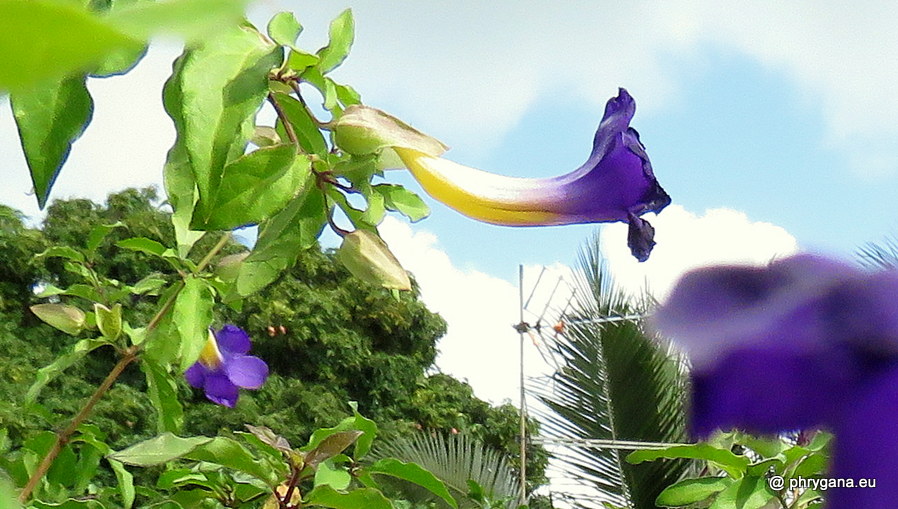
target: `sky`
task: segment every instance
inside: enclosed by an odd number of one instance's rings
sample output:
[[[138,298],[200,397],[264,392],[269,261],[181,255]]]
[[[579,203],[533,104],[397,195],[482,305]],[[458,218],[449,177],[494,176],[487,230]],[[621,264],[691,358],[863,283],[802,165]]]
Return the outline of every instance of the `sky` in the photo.
[[[550,286],[563,277],[561,296],[572,278],[564,267],[575,265],[578,252],[598,230],[607,267],[621,286],[637,294],[646,286],[661,300],[683,271],[715,262],[761,263],[802,250],[850,258],[865,244],[898,233],[898,94],[893,93],[898,77],[898,33],[891,25],[898,15],[895,2],[735,1],[605,2],[459,1],[314,1],[260,0],[250,9],[250,18],[261,28],[276,11],[292,10],[305,27],[299,45],[313,50],[325,44],[328,21],[350,6],[356,18],[356,41],[350,58],[332,76],[357,88],[366,104],[385,110],[451,146],[445,158],[507,176],[553,176],[571,171],[586,159],[606,101],[624,86],[635,98],[638,109],[631,125],[639,131],[659,181],[674,202],[654,218],[657,245],[649,262],[638,264],[625,248],[626,225],[509,228],[477,223],[431,200],[432,216],[413,225],[391,216],[380,229],[402,263],[418,278],[426,304],[449,321],[449,331],[440,344],[439,369],[469,381],[479,396],[494,402],[518,398],[518,336],[510,326],[519,321],[518,266],[525,266],[525,293],[530,293],[543,266],[548,266],[530,310],[540,314]],[[130,75],[89,82],[96,102],[93,123],[75,146],[52,194],[56,198],[87,197],[102,202],[108,193],[130,186],[160,185],[165,154],[174,139],[173,126],[161,107],[161,88],[180,49],[172,41],[160,41]],[[40,221],[8,105],[0,98],[0,201]],[[530,376],[546,372],[530,339],[525,343],[525,365]],[[416,183],[401,170],[386,177],[420,192]]]

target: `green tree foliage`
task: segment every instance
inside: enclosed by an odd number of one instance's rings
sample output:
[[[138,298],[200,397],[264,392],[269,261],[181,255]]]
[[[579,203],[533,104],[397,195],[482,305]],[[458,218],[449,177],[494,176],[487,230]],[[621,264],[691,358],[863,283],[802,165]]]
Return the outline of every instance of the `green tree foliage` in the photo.
[[[242,430],[246,422],[275,429],[292,443],[303,443],[314,429],[332,424],[347,414],[346,401],[357,401],[361,412],[377,421],[386,436],[402,436],[423,428],[448,432],[452,429],[470,432],[491,447],[510,455],[516,454],[517,412],[511,405],[495,407],[475,398],[469,385],[442,374],[425,375],[436,357],[436,342],[445,332],[445,322],[421,303],[416,291],[403,293],[398,300],[382,288],[356,280],[332,255],[315,247],[303,252],[293,268],[261,292],[243,300],[239,310],[223,307],[215,311],[223,323],[233,323],[248,331],[254,341],[253,353],[267,360],[272,374],[262,390],[245,392],[234,410],[209,403],[201,392],[182,384],[178,390],[186,397],[184,433],[212,435]],[[177,276],[163,259],[116,246],[122,239],[142,237],[171,245],[175,236],[165,206],[159,204],[154,189],[130,189],[110,195],[105,206],[81,199],[52,202],[41,230],[28,228],[14,210],[0,210],[0,260],[2,315],[16,320],[0,322],[0,345],[9,355],[0,360],[0,429],[7,428],[11,443],[18,444],[41,429],[55,425],[55,415],[71,415],[114,364],[114,352],[101,349],[67,371],[42,392],[37,406],[23,407],[23,394],[35,379],[37,369],[49,363],[75,340],[34,319],[21,329],[14,326],[36,300],[32,287],[50,284],[63,288],[78,282],[79,276],[69,271],[59,258],[34,257],[48,245],[61,245],[89,251],[92,227],[106,224],[108,232],[89,257],[92,270],[131,286],[149,275],[171,281]],[[155,412],[144,390],[147,384],[140,370],[132,366],[102,401],[91,421],[102,428],[114,448],[157,434]],[[527,467],[533,486],[542,483],[547,454],[536,449]],[[157,296],[133,296],[131,309],[148,319]],[[234,242],[223,250],[223,256],[243,252],[244,247]],[[203,238],[193,252],[204,253],[215,240]],[[59,302],[75,302],[79,297],[58,295]]]

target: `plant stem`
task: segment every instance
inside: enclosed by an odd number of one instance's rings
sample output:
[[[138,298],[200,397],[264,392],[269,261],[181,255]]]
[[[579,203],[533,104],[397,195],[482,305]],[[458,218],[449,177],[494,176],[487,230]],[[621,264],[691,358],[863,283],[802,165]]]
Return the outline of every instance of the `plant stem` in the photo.
[[[217,244],[208,252],[200,262],[196,269],[193,273],[198,273],[205,269],[211,261],[220,251],[227,243],[230,238],[230,232],[225,232],[219,240]]]
[[[138,357],[138,349],[135,345],[126,350],[125,354],[113,368],[85,405],[62,432],[58,433],[55,442],[36,470],[29,479],[19,496],[20,503],[26,502],[40,481],[46,473],[71,436],[88,416],[94,407],[113,384],[126,367]]]
[[[292,124],[288,119],[280,104],[277,102],[272,93],[269,92],[268,96],[268,100],[274,108],[278,117],[284,126],[286,132],[291,143],[298,146],[298,139],[296,135]]]
[[[133,345],[124,351],[124,355],[112,369],[84,406],[62,432],[57,433],[56,439],[53,445],[38,467],[29,479],[18,498],[21,503],[26,502],[49,469],[71,436],[90,414],[94,407],[110,388],[128,365],[136,360],[141,350],[141,346]],[[184,285],[183,279],[177,283],[178,287],[168,298],[147,325],[147,332],[155,329],[167,313],[171,310],[177,297]],[[206,268],[214,257],[227,243],[230,237],[230,233],[226,232],[217,243],[198,264],[195,272],[199,273]]]
[[[292,496],[298,482],[299,478],[300,471],[297,467],[292,467],[293,471],[288,483],[288,487],[283,499],[282,503],[282,507],[287,508],[294,507],[291,503]]]

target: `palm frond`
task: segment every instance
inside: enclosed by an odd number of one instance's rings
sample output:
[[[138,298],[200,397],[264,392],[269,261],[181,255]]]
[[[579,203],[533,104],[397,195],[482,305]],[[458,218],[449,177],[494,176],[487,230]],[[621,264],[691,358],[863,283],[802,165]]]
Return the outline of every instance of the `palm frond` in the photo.
[[[516,474],[503,454],[466,434],[450,435],[423,432],[381,443],[372,453],[374,459],[390,457],[417,464],[429,471],[444,482],[461,507],[481,507],[467,497],[469,490],[468,481],[472,480],[482,487],[486,497],[492,500],[511,499],[516,500],[520,492],[520,486]],[[412,501],[436,501],[439,507],[449,507],[443,501],[430,496],[427,492],[412,484],[399,482],[391,485]]]
[[[541,400],[550,409],[542,417],[544,435],[557,438],[623,440],[649,442],[684,442],[686,438],[686,380],[681,359],[667,346],[646,335],[637,322],[627,320],[601,323],[595,320],[610,316],[628,316],[645,310],[645,303],[635,303],[615,288],[603,266],[597,237],[593,243],[581,252],[577,285],[577,310],[575,315],[567,317],[568,330],[552,347],[562,361],[562,368],[555,373],[549,387],[534,388]],[[556,455],[566,476],[599,492],[600,496],[570,494],[579,507],[604,507],[603,502],[636,509],[655,508],[654,501],[660,491],[680,478],[688,465],[682,462],[654,462],[632,465],[624,461],[628,451],[608,448],[578,446],[564,448]]]
[[[894,237],[887,237],[880,243],[867,243],[865,246],[858,250],[857,255],[861,264],[867,267],[877,269],[893,269],[898,268],[898,240]]]

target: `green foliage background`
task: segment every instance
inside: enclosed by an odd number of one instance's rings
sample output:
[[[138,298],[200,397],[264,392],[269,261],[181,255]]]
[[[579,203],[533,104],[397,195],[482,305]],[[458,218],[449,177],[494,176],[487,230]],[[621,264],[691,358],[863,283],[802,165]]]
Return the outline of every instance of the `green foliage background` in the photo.
[[[295,267],[261,292],[244,300],[240,311],[223,306],[215,311],[222,323],[233,323],[247,330],[254,340],[253,353],[267,361],[272,373],[262,390],[243,392],[235,410],[208,403],[203,394],[182,383],[179,389],[185,405],[184,435],[201,434],[209,436],[243,430],[244,423],[271,427],[294,444],[304,443],[314,429],[331,425],[347,415],[346,401],[357,401],[361,412],[378,422],[384,439],[418,433],[418,429],[467,432],[512,457],[517,454],[517,410],[510,404],[494,407],[474,397],[471,387],[443,373],[426,374],[436,356],[436,342],[445,332],[445,321],[422,304],[416,291],[403,293],[399,300],[383,289],[357,280],[329,254],[316,247],[302,252]],[[168,215],[153,189],[131,189],[110,195],[105,206],[80,199],[52,202],[41,230],[26,227],[16,210],[0,208],[0,347],[6,354],[0,357],[0,430],[7,430],[1,453],[14,449],[40,430],[53,429],[61,416],[71,416],[116,362],[112,349],[100,349],[56,379],[42,392],[37,405],[25,407],[22,400],[36,373],[77,340],[39,321],[27,308],[38,301],[32,286],[49,283],[63,288],[78,281],[56,258],[34,258],[50,244],[84,248],[93,225],[118,223],[97,250],[92,268],[131,286],[149,274],[172,281],[178,276],[162,259],[115,247],[124,238],[147,237],[171,245],[174,235]],[[145,391],[145,377],[135,365],[128,369],[100,403],[91,421],[108,434],[108,443],[117,449],[156,435],[156,414]],[[531,486],[542,485],[547,458],[544,449],[532,448],[527,467]],[[145,317],[132,316],[131,321],[149,320],[155,296],[134,296],[130,310]],[[222,256],[246,251],[236,242],[224,248]],[[213,240],[204,237],[193,252],[205,252]],[[78,297],[58,296],[61,302],[77,302]]]

